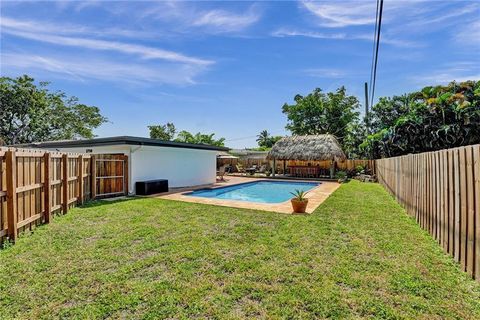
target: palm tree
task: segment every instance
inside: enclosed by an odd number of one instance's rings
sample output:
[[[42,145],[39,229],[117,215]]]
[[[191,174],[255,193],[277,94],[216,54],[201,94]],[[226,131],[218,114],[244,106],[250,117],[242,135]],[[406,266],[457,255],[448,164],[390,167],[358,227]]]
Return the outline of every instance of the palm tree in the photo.
[[[257,134],[257,138],[256,141],[257,141],[259,146],[268,146],[268,145],[270,142],[270,135],[267,130],[262,130],[258,136]]]

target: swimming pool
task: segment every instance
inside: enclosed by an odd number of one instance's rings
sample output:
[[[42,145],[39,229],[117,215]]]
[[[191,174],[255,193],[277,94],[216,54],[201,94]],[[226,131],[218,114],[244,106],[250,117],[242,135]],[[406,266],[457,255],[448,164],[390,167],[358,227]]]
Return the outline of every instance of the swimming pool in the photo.
[[[287,201],[293,197],[291,193],[297,190],[307,191],[317,187],[321,183],[307,182],[272,181],[254,181],[225,187],[204,189],[199,190],[187,193],[184,195],[209,198],[245,201],[263,203],[279,203]]]

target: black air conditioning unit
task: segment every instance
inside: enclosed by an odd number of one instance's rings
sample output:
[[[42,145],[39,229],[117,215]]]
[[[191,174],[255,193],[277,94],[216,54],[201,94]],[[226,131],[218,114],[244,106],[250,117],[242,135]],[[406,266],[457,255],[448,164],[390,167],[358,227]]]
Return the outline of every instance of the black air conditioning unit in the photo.
[[[167,192],[169,191],[168,182],[168,180],[164,179],[155,179],[157,180],[142,181],[136,182],[135,187],[136,185],[136,194],[139,195],[149,195],[158,193]]]

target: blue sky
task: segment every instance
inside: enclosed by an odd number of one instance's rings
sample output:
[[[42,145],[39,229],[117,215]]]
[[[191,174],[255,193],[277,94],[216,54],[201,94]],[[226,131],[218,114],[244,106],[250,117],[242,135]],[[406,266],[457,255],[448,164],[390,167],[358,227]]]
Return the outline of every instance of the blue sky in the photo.
[[[288,134],[284,129],[286,119],[280,108],[286,102],[291,102],[296,94],[307,94],[317,87],[329,92],[343,85],[363,102],[363,83],[369,80],[376,0],[356,1],[282,2],[213,2],[39,1],[1,1],[1,76],[16,76],[26,73],[41,81],[51,81],[51,87],[79,97],[81,102],[98,106],[111,121],[94,131],[99,136],[129,135],[148,136],[147,125],[172,122],[180,129],[213,133],[226,138],[228,146],[238,148],[256,146],[255,135],[264,128],[276,135]],[[384,14],[377,80],[377,96],[400,94],[412,91],[426,85],[445,84],[452,80],[480,79],[480,3],[476,1],[405,1],[385,0]]]

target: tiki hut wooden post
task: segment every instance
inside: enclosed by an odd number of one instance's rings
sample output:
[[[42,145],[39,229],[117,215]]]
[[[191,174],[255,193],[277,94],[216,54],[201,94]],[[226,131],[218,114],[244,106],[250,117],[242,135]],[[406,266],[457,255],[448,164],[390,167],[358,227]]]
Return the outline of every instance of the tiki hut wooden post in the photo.
[[[290,160],[305,161],[331,161],[330,173],[330,177],[333,178],[335,169],[335,161],[345,161],[346,157],[342,149],[335,136],[328,134],[321,135],[310,135],[285,137],[278,141],[274,145],[267,155],[267,159],[273,160],[275,168],[275,160],[283,160],[285,162]],[[286,169],[284,164],[284,172]],[[272,169],[272,177],[274,175]]]
[[[330,165],[330,178],[332,178],[333,180],[335,173],[335,163],[334,159],[332,159]]]
[[[273,160],[272,173],[272,177],[275,177],[275,169],[276,165],[275,158],[271,159]]]

